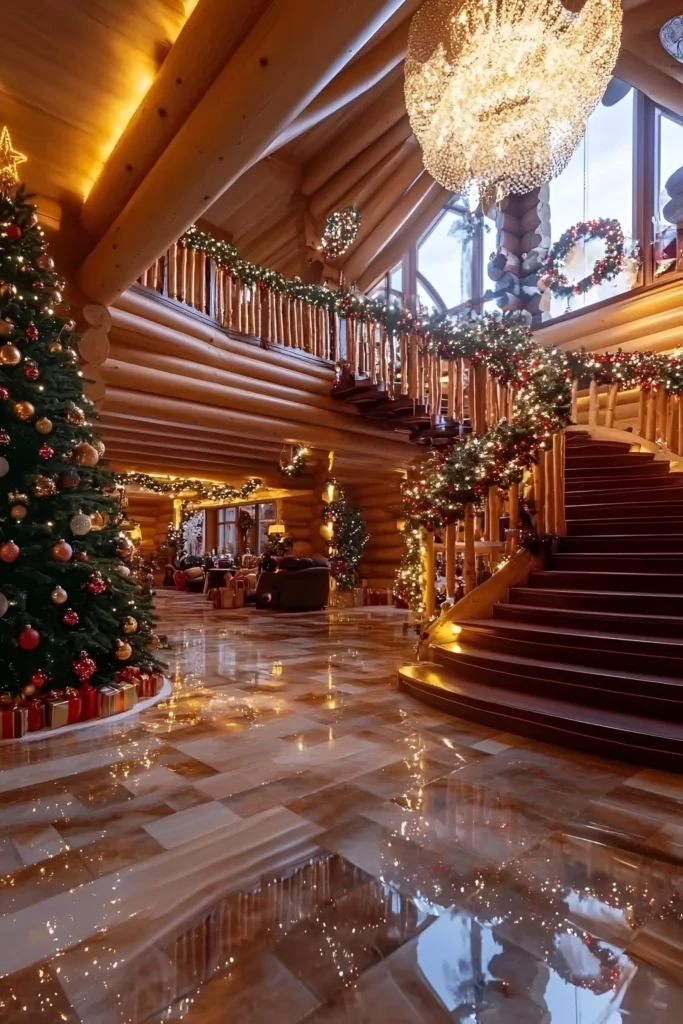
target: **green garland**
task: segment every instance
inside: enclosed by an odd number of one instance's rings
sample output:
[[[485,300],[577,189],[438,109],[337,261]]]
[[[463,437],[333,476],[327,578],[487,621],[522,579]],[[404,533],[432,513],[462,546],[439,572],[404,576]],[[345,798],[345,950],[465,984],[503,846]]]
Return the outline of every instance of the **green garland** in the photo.
[[[601,385],[617,384],[619,390],[641,389],[647,391],[663,387],[669,395],[683,395],[683,360],[676,355],[668,356],[652,352],[635,352],[627,353],[620,350],[609,353],[592,353],[583,351],[567,353],[568,366],[572,377],[579,380],[594,380]]]
[[[587,222],[580,222],[566,231],[552,247],[544,263],[545,270],[541,280],[554,295],[565,298],[586,293],[593,287],[618,276],[625,264],[624,237],[620,222],[615,219],[597,218]],[[603,239],[605,243],[605,256],[596,261],[590,274],[581,280],[572,284],[563,271],[567,257],[579,239],[590,241],[597,238]]]
[[[285,461],[281,458],[278,468],[279,472],[289,477],[294,477],[303,474],[307,468],[307,458],[310,450],[304,445],[293,445],[289,461]]]
[[[122,486],[135,485],[144,490],[151,491],[158,494],[168,494],[190,491],[195,493],[196,497],[189,500],[230,501],[247,500],[262,486],[262,480],[255,478],[250,479],[240,488],[236,488],[230,485],[219,483],[208,484],[203,481],[194,479],[176,478],[169,480],[162,479],[138,472],[126,472],[115,474],[116,483]]]

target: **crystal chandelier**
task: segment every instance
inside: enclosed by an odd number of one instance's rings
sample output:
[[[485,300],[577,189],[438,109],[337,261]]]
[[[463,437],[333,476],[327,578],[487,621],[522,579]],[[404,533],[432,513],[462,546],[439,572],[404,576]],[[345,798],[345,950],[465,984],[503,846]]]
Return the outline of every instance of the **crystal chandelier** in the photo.
[[[486,201],[500,199],[510,192],[523,194],[557,176],[563,170],[584,134],[586,122],[606,89],[619,52],[622,20],[621,0],[554,0],[427,0],[412,21],[405,67],[407,108],[413,130],[423,150],[424,166],[439,183],[459,194],[477,187]]]

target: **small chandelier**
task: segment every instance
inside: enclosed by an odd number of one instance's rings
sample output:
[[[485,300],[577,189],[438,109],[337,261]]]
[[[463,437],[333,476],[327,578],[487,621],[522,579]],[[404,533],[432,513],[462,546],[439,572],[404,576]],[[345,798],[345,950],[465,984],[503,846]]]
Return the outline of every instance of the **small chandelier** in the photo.
[[[477,186],[485,202],[499,200],[511,192],[523,194],[549,181],[564,169],[583,136],[587,120],[607,88],[619,52],[622,20],[621,0],[586,0],[579,12],[577,0],[443,0],[427,0],[412,21],[405,67],[407,108],[413,130],[423,150],[424,166],[439,183],[461,195]]]

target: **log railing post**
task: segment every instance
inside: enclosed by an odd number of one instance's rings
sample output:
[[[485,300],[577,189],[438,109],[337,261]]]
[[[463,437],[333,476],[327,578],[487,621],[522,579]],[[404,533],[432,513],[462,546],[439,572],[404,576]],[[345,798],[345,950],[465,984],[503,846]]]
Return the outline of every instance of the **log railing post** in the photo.
[[[598,424],[599,400],[597,380],[591,380],[589,388],[589,400],[588,423],[589,427],[596,427]]]
[[[560,536],[566,536],[565,495],[565,469],[566,447],[566,436],[564,431],[558,431],[553,436],[553,472],[554,494],[554,529],[550,531]]]
[[[533,467],[533,491],[536,521],[536,530],[539,535],[543,535],[546,531],[545,500],[545,468],[546,452],[541,449],[538,454],[538,460]]]
[[[613,429],[615,420],[619,386],[617,382],[610,385],[608,396],[605,426]]]
[[[474,510],[472,504],[468,503],[465,507],[464,532],[464,540],[465,546],[464,563],[465,594],[470,592],[476,587],[476,566]]]
[[[575,378],[572,382],[571,393],[571,419],[574,424],[578,423],[578,400],[579,380]]]
[[[552,448],[546,451],[545,460],[545,509],[546,531],[550,534],[557,533],[556,523],[555,486],[554,450]]]
[[[506,545],[506,554],[511,556],[516,553],[518,546],[518,537],[516,532],[519,527],[520,494],[519,493],[520,485],[517,483],[511,483],[509,490],[509,530]]]
[[[650,389],[647,395],[647,400],[645,426],[645,439],[649,441],[654,441],[656,434],[656,420],[657,398],[655,391]]]
[[[453,600],[455,596],[456,578],[456,546],[457,528],[455,524],[450,524],[446,529],[445,539],[446,545],[446,592],[449,599]]]
[[[432,618],[436,611],[436,585],[435,542],[434,533],[424,530],[423,543],[424,596],[425,615],[428,620]]]
[[[658,388],[656,399],[657,403],[656,408],[656,414],[657,420],[655,440],[665,441],[667,432],[668,404],[668,395],[663,385]]]

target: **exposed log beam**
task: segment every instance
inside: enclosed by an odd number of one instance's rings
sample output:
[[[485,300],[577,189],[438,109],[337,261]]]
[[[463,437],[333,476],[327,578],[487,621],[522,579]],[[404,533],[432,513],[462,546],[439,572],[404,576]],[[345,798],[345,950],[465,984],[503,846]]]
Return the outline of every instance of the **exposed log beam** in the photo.
[[[319,0],[274,0],[223,69],[83,265],[78,276],[81,288],[88,297],[108,305],[138,278],[173,241],[217,200],[245,169],[259,159],[269,144],[306,106],[401,5],[401,0],[337,0],[321,18]]]
[[[442,193],[442,188],[424,171],[414,184],[394,204],[384,218],[358,248],[350,256],[342,268],[347,281],[355,283],[362,273],[399,231],[424,200],[429,201]]]
[[[683,116],[683,89],[680,83],[666,74],[642,60],[629,50],[622,48],[615,69],[614,74],[643,92],[658,104],[678,114]]]
[[[314,217],[319,219],[327,215],[334,209],[340,207],[340,201],[355,186],[374,170],[380,168],[397,148],[402,146],[412,134],[407,114],[361,153],[357,155],[310,197],[309,208]]]
[[[166,418],[176,418],[178,422],[211,426],[242,437],[284,443],[298,442],[335,449],[354,450],[360,445],[379,459],[386,458],[402,463],[415,455],[408,441],[373,437],[372,442],[360,440],[358,434],[321,422],[320,414],[311,422],[283,418],[291,410],[278,410],[279,416],[267,415],[261,416],[257,410],[258,403],[240,400],[240,408],[225,405],[232,400],[222,388],[176,378],[168,374],[156,374],[142,368],[113,363],[103,368],[108,384],[103,406],[105,410],[141,415],[143,407],[146,415],[162,415]]]
[[[140,418],[120,416],[110,413],[105,413],[99,422],[98,427],[105,438],[131,440],[149,437],[169,443],[176,443],[184,447],[190,443],[202,450],[214,450],[227,453],[239,460],[251,458],[255,450],[265,457],[277,460],[283,446],[261,442],[256,450],[253,443],[242,440],[236,440],[228,435],[206,428],[181,426],[177,424],[148,420],[141,421]],[[143,423],[144,430],[140,428]]]
[[[382,250],[369,266],[358,276],[358,287],[363,291],[367,291],[385,274],[394,268],[400,261],[403,255],[427,229],[445,204],[451,194],[445,187],[434,193],[428,192],[401,230]]]
[[[406,52],[410,21],[406,20],[397,26],[387,37],[347,66],[279,136],[270,146],[266,155],[272,154],[377,85],[403,61]]]
[[[380,190],[404,161],[411,151],[411,140],[409,139],[394,151],[383,161],[368,173],[335,204],[335,209],[342,209],[349,205],[354,205],[363,210],[371,197]],[[325,211],[325,216],[332,212],[331,208]],[[319,223],[323,223],[322,216]]]
[[[153,83],[109,156],[84,205],[82,215],[85,228],[99,238],[114,220],[223,69],[232,55],[265,10],[270,0],[199,0],[160,69]]]
[[[398,200],[420,177],[424,177],[422,154],[416,142],[407,149],[405,157],[390,176],[366,202],[361,210],[362,218],[357,238],[349,252],[355,252],[394,207]]]
[[[348,163],[374,142],[405,116],[406,112],[403,80],[398,80],[386,89],[364,113],[360,121],[354,122],[341,132],[332,145],[328,146],[307,166],[300,189],[304,195],[311,196]]]

